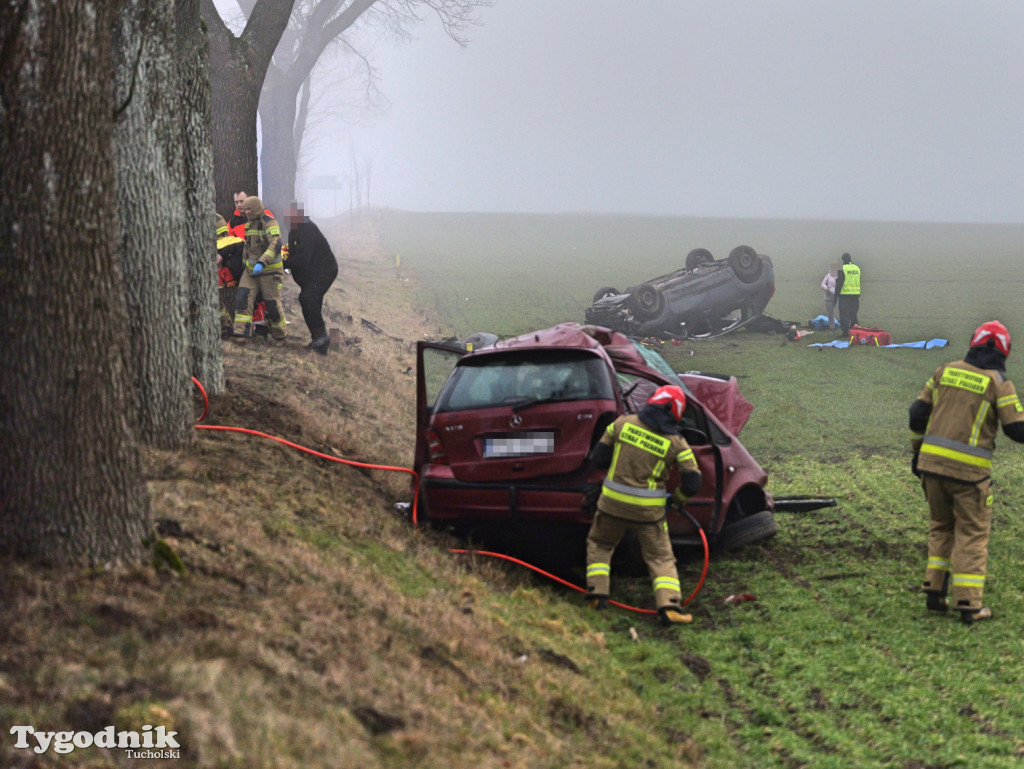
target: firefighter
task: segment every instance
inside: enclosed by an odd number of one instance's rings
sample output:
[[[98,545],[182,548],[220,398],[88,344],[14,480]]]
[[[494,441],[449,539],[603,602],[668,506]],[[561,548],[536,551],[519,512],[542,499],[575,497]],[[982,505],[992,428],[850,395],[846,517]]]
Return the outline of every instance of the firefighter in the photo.
[[[244,239],[231,235],[227,221],[217,212],[216,217],[217,251],[218,292],[220,309],[219,314],[222,339],[233,335],[233,318],[235,306],[237,281],[242,269],[242,252]]]
[[[597,511],[587,539],[587,601],[592,608],[602,609],[607,605],[610,589],[610,565],[613,552],[627,530],[635,530],[652,581],[659,616],[663,625],[673,625],[691,621],[691,617],[680,610],[681,593],[675,559],[667,529],[665,483],[673,466],[679,468],[680,484],[672,496],[674,503],[683,504],[700,489],[701,477],[692,450],[678,431],[686,405],[686,395],[679,386],[664,386],[657,389],[638,414],[620,416],[608,428],[590,454],[592,465],[608,471],[597,504]]]
[[[858,324],[859,303],[861,291],[861,271],[859,267],[852,263],[852,256],[845,252],[842,256],[842,264],[837,273],[835,289],[837,298],[841,332],[844,337],[849,335],[850,327]]]
[[[234,324],[234,338],[244,339],[252,337],[253,308],[257,292],[261,292],[266,303],[271,337],[278,342],[286,338],[286,324],[281,297],[282,282],[284,271],[283,260],[280,254],[280,228],[278,222],[267,212],[259,198],[250,195],[242,204],[242,211],[247,217],[243,255],[244,269],[237,290]]]
[[[244,202],[250,195],[243,189],[238,189],[233,194],[235,209],[228,219],[229,236],[237,237],[239,244],[243,243],[245,238],[245,227],[247,219],[241,209]],[[263,336],[267,336],[267,328],[263,324],[267,315],[265,302],[261,293],[257,291],[252,315],[253,331]],[[242,255],[243,248],[240,244],[226,250],[227,264],[231,271],[236,286],[244,270]],[[229,298],[232,318],[234,311],[234,292],[232,288],[224,295]],[[266,214],[271,217],[275,217],[270,209],[266,209]],[[232,336],[230,332],[222,336]]]
[[[928,610],[947,612],[950,607],[947,597],[951,582],[953,606],[965,624],[992,617],[992,611],[983,605],[990,531],[992,498],[990,478],[995,437],[1000,423],[1005,434],[1015,442],[1024,442],[1024,410],[1012,382],[1006,378],[1005,367],[1010,348],[1010,334],[1000,321],[991,321],[979,326],[972,336],[965,359],[939,366],[910,407],[909,423],[912,435],[912,471],[921,478],[930,513],[927,563],[924,582]]]

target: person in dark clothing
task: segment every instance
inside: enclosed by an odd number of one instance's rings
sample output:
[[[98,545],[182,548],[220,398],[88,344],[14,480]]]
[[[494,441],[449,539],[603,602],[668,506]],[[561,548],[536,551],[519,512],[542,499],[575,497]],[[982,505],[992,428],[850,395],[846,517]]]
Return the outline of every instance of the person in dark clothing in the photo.
[[[327,240],[318,227],[305,215],[301,204],[291,203],[285,215],[289,230],[286,266],[300,288],[299,301],[304,320],[311,335],[311,341],[308,346],[320,354],[327,354],[330,340],[322,314],[323,297],[339,275],[337,260]]]

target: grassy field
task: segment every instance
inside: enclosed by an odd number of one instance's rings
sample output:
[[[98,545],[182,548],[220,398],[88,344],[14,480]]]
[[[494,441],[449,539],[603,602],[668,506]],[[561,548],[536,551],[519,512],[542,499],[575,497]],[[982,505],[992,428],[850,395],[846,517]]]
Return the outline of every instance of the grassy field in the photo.
[[[849,250],[864,272],[861,322],[886,328],[898,342],[940,337],[951,340],[947,349],[810,349],[822,333],[793,344],[779,337],[743,331],[721,339],[660,348],[676,369],[733,373],[756,408],[741,437],[768,470],[775,495],[810,494],[837,497],[838,507],[806,514],[780,514],[780,535],[768,545],[713,561],[707,586],[696,602],[696,623],[673,640],[660,638],[636,645],[625,631],[636,619],[620,614],[589,621],[609,638],[608,668],[642,695],[660,729],[692,738],[701,765],[712,767],[1012,767],[1024,763],[1024,661],[1021,657],[1024,472],[1021,449],[1003,438],[998,455],[994,529],[987,597],[1000,619],[973,629],[925,611],[919,588],[925,556],[926,511],[921,491],[908,469],[907,407],[936,366],[963,353],[970,333],[980,322],[997,317],[1018,334],[1024,333],[1020,268],[1024,228],[817,222],[729,221],[600,217],[440,216],[390,213],[383,218],[384,246],[419,276],[435,308],[463,333],[484,329],[508,335],[582,316],[592,292],[602,285],[626,286],[679,267],[690,248],[707,247],[719,258],[742,242],[774,257],[778,291],[767,311],[782,319],[804,321],[821,312],[820,280],[830,262]],[[642,602],[647,593],[646,580],[617,580],[623,598]],[[759,600],[735,608],[722,604],[725,595],[752,592]]]
[[[803,321],[819,313],[821,273],[842,250],[853,252],[866,273],[862,320],[888,328],[898,341],[948,336],[948,350],[823,350],[745,331],[722,339],[662,348],[676,368],[733,373],[756,409],[740,437],[769,471],[772,493],[834,495],[839,506],[805,514],[779,514],[779,536],[764,545],[712,557],[706,585],[691,605],[693,625],[667,630],[635,612],[588,612],[579,594],[505,562],[448,553],[459,542],[434,531],[414,529],[394,505],[410,499],[408,475],[347,467],[250,436],[200,431],[185,449],[145,451],[146,476],[160,533],[185,563],[184,576],[158,565],[71,572],[0,561],[0,768],[143,766],[120,752],[85,747],[66,755],[15,748],[10,726],[30,724],[41,730],[139,729],[148,722],[177,731],[183,751],[170,765],[200,769],[554,769],[703,767],[707,769],[928,769],[1021,767],[1024,762],[1021,620],[1024,615],[1024,464],[1019,447],[1002,440],[996,457],[995,520],[987,598],[997,618],[971,628],[923,609],[926,507],[908,465],[906,408],[935,366],[959,354],[976,323],[996,316],[1024,335],[1018,303],[1021,228],[418,214],[385,213],[370,223],[321,222],[341,258],[341,277],[327,297],[329,324],[342,333],[342,349],[322,358],[307,351],[293,284],[285,289],[292,339],[284,345],[225,346],[226,393],[212,398],[207,423],[262,430],[336,458],[407,468],[412,462],[414,340],[489,329],[505,335],[581,316],[598,285],[624,286],[677,267],[699,245],[721,257],[742,242],[774,257],[780,288],[769,310],[778,317]],[[615,597],[635,606],[651,606],[649,580],[613,575]],[[699,563],[684,561],[680,576],[688,592],[697,581]],[[745,591],[758,600],[736,606],[723,599]]]
[[[832,262],[848,251],[863,270],[862,324],[886,327],[898,342],[941,336],[961,340],[975,328],[977,317],[998,317],[1009,324],[1024,317],[1019,301],[1024,287],[1024,226],[1003,226],[753,220],[706,220],[648,217],[506,215],[492,214],[424,214],[387,211],[381,216],[383,247],[400,258],[402,267],[421,273],[430,287],[426,298],[464,335],[483,330],[507,333],[526,331],[562,320],[582,320],[596,289],[608,285],[622,289],[684,266],[686,253],[701,246],[721,260],[738,244],[747,244],[773,258],[778,289],[767,311],[780,319],[804,321],[824,311],[819,283]]]

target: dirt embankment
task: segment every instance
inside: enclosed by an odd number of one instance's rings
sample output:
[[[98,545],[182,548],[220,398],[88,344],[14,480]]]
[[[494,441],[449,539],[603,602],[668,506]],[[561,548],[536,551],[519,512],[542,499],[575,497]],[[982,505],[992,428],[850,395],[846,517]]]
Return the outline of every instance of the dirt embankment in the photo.
[[[12,724],[32,724],[38,730],[97,732],[107,726],[141,730],[145,724],[165,726],[182,745],[178,766],[310,767],[461,766],[487,767],[582,766],[620,745],[645,711],[632,695],[619,696],[609,711],[588,704],[608,700],[586,673],[586,658],[604,649],[604,639],[583,626],[569,626],[540,600],[527,601],[528,616],[510,617],[502,606],[509,592],[532,596],[530,579],[487,562],[455,560],[443,535],[414,530],[394,506],[411,498],[408,474],[342,465],[254,435],[198,429],[190,445],[178,451],[145,450],[145,465],[156,529],[185,567],[181,575],[164,559],[130,569],[41,570],[22,564],[0,563],[0,766],[134,766],[122,749],[78,748],[68,756],[18,749],[8,731]],[[211,397],[205,424],[243,427],[277,436],[328,456],[409,468],[412,460],[415,340],[446,335],[443,324],[416,305],[416,285],[377,244],[371,224],[328,222],[323,225],[339,256],[341,275],[326,299],[328,324],[340,332],[341,345],[324,357],[309,351],[293,284],[285,280],[290,340],[279,346],[261,340],[225,345],[226,391]],[[647,752],[658,767],[667,747],[652,737]],[[204,404],[196,391],[196,415]]]

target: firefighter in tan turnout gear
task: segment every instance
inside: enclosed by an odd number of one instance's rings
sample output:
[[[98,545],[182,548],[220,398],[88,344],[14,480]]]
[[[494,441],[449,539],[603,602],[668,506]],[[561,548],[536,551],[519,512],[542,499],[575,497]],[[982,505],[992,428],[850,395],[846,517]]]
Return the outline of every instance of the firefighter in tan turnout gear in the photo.
[[[587,539],[587,600],[594,609],[607,606],[610,589],[610,564],[614,550],[628,529],[635,530],[653,585],[658,612],[663,625],[688,623],[692,618],[680,610],[680,585],[666,520],[666,481],[673,467],[678,467],[681,485],[673,494],[673,501],[681,505],[700,489],[701,477],[692,450],[678,432],[685,408],[686,396],[678,386],[659,387],[638,414],[620,416],[609,427],[591,452],[591,461],[598,468],[607,470],[593,523]]]
[[[284,266],[280,245],[280,228],[276,219],[266,211],[260,198],[249,196],[242,204],[241,211],[247,218],[245,226],[245,240],[243,256],[244,268],[237,289],[234,324],[234,334],[237,340],[252,337],[253,308],[257,293],[262,292],[267,308],[267,318],[271,336],[279,342],[286,338],[286,320],[284,315],[281,294]]]
[[[1017,442],[1024,442],[1024,410],[1013,385],[1005,376],[1006,359],[1010,351],[1010,334],[1002,324],[995,320],[981,325],[974,333],[965,359],[951,362],[936,370],[910,408],[914,473],[921,478],[930,513],[927,564],[924,583],[927,609],[946,612],[950,607],[947,596],[951,582],[953,606],[966,624],[993,616],[991,610],[983,605],[990,531],[992,498],[990,477],[995,439],[1000,423],[1006,436]]]

